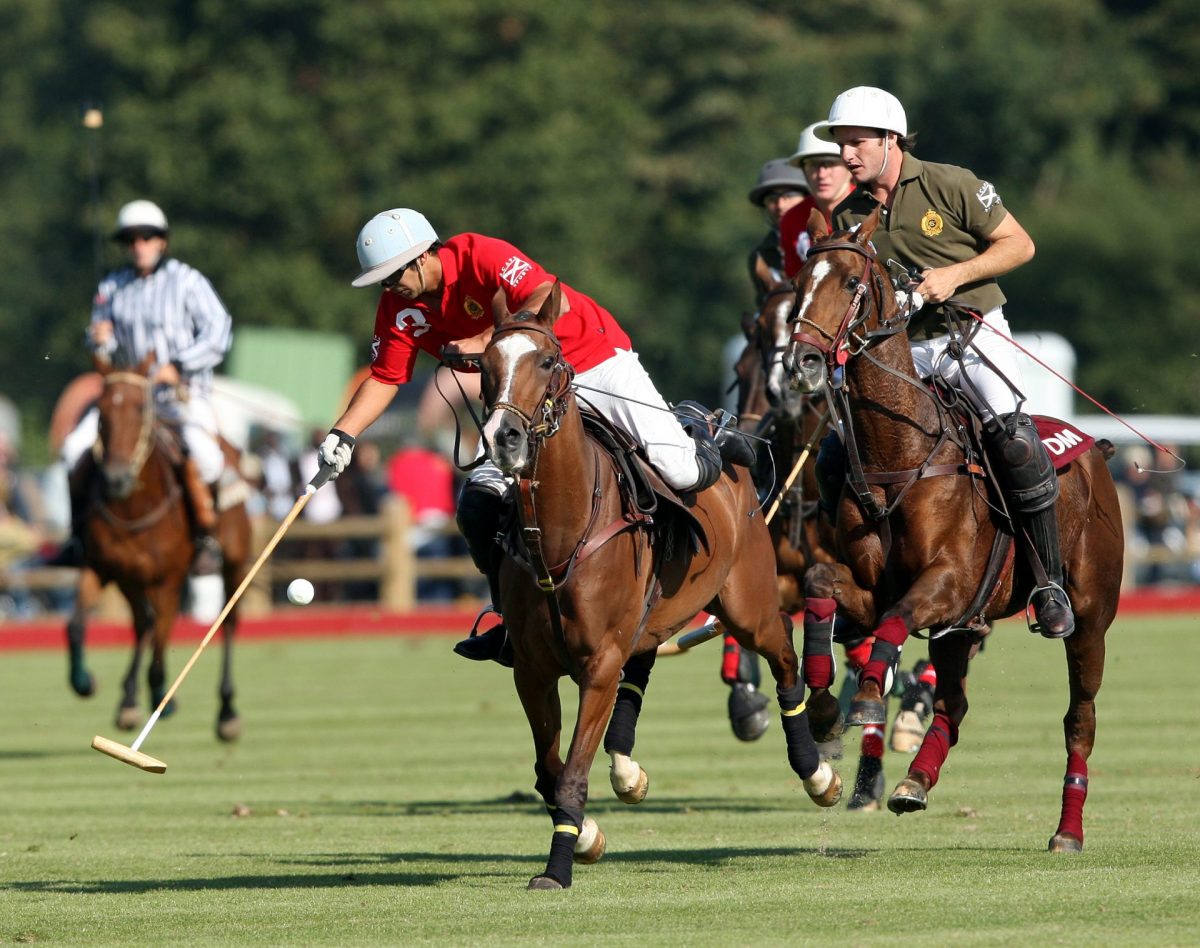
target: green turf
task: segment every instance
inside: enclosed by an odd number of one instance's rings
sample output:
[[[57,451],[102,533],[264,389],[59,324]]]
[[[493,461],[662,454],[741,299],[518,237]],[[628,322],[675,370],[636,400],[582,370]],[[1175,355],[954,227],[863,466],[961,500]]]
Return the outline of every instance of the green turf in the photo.
[[[111,724],[125,651],[93,652],[100,693],[84,703],[66,689],[64,655],[5,652],[0,659],[5,728],[0,738],[0,943],[353,945],[454,944],[798,945],[803,944],[1194,944],[1200,937],[1196,715],[1190,686],[1200,664],[1200,647],[1190,618],[1121,620],[1112,632],[1086,818],[1087,850],[1078,858],[1044,852],[1057,821],[1064,757],[1061,728],[1066,692],[1062,647],[1005,623],[974,666],[971,713],[926,813],[904,816],[817,810],[789,773],[777,720],[760,743],[741,745],[729,734],[715,644],[659,664],[650,687],[636,755],[651,774],[650,796],[639,808],[619,804],[608,787],[605,758],[596,762],[589,810],[608,834],[609,854],[596,866],[576,868],[575,887],[566,893],[528,893],[524,883],[543,868],[551,826],[532,794],[531,743],[507,671],[457,660],[446,638],[244,643],[236,662],[246,734],[235,748],[214,740],[216,652],[204,656],[180,691],[180,714],[159,724],[143,749],[169,763],[166,776],[144,774],[88,749],[94,732],[128,742]],[[891,755],[885,765],[890,790],[906,763]],[[191,651],[173,651],[171,676]]]

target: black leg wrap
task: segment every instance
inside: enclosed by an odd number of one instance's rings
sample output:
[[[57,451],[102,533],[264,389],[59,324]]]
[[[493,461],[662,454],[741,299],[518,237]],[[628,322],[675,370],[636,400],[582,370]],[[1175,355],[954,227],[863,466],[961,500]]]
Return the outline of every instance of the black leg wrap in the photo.
[[[551,813],[554,829],[549,856],[544,875],[555,880],[565,888],[571,886],[574,851],[583,823],[583,812],[557,807]]]
[[[620,753],[630,757],[634,747],[636,726],[651,672],[656,658],[656,652],[652,650],[629,658],[623,669],[610,722],[604,740],[605,753]]]
[[[816,772],[820,764],[820,756],[809,727],[807,709],[796,713],[796,709],[803,707],[804,687],[802,683],[797,683],[792,689],[776,688],[780,709],[782,727],[785,735],[789,764],[795,773],[802,779],[806,779]]]

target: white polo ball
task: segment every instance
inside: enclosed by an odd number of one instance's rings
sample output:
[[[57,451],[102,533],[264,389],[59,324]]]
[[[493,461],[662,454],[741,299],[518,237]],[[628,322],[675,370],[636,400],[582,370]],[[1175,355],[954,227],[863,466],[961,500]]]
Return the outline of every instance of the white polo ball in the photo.
[[[297,605],[306,605],[312,602],[315,592],[313,584],[309,580],[301,578],[296,578],[287,586],[286,595],[290,602]]]

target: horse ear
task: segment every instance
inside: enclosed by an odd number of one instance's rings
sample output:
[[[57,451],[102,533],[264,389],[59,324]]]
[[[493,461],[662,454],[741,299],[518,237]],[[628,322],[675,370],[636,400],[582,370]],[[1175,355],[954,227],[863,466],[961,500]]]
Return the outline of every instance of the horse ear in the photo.
[[[154,360],[154,354],[151,353],[145,356],[138,365],[136,370],[140,375],[149,376]]]
[[[814,243],[819,240],[829,236],[830,231],[824,216],[815,206],[811,211],[807,226],[807,231],[812,242]]]
[[[880,223],[880,217],[882,208],[882,204],[878,204],[872,212],[866,219],[862,221],[855,234],[855,239],[857,243],[864,246],[867,244]]]
[[[561,312],[562,298],[561,282],[556,279],[549,293],[543,302],[537,315],[538,321],[548,327],[553,326]]]

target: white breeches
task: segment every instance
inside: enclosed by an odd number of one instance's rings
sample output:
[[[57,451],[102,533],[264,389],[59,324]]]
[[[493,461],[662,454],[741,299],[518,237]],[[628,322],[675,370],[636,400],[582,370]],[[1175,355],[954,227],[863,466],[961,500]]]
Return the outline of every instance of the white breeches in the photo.
[[[162,400],[158,406],[159,417],[169,424],[179,428],[188,454],[193,458],[204,483],[212,484],[220,478],[225,468],[225,460],[217,439],[217,422],[211,402],[194,394],[188,401]],[[92,448],[98,437],[98,409],[94,408],[85,413],[77,425],[64,440],[60,455],[68,470],[72,469],[84,453]]]
[[[678,490],[688,490],[696,484],[700,476],[695,454],[695,442],[684,430],[642,366],[636,353],[619,349],[614,355],[599,365],[577,375],[578,394],[614,425],[628,433],[645,448],[649,461],[668,484]],[[488,460],[473,471],[468,479],[472,487],[484,487],[502,496],[511,482]]]
[[[992,416],[1003,416],[1017,410],[1018,400],[1009,385],[981,360],[980,353],[984,354],[1018,391],[1022,385],[1018,351],[1010,340],[1011,333],[1001,308],[997,307],[983,315],[984,323],[964,355],[962,365],[946,353],[951,338],[947,335],[911,342],[912,355],[918,374],[925,379],[937,372],[972,401],[976,401],[974,394],[962,385],[960,375],[963,371],[982,397],[984,404],[976,404],[986,421]]]

